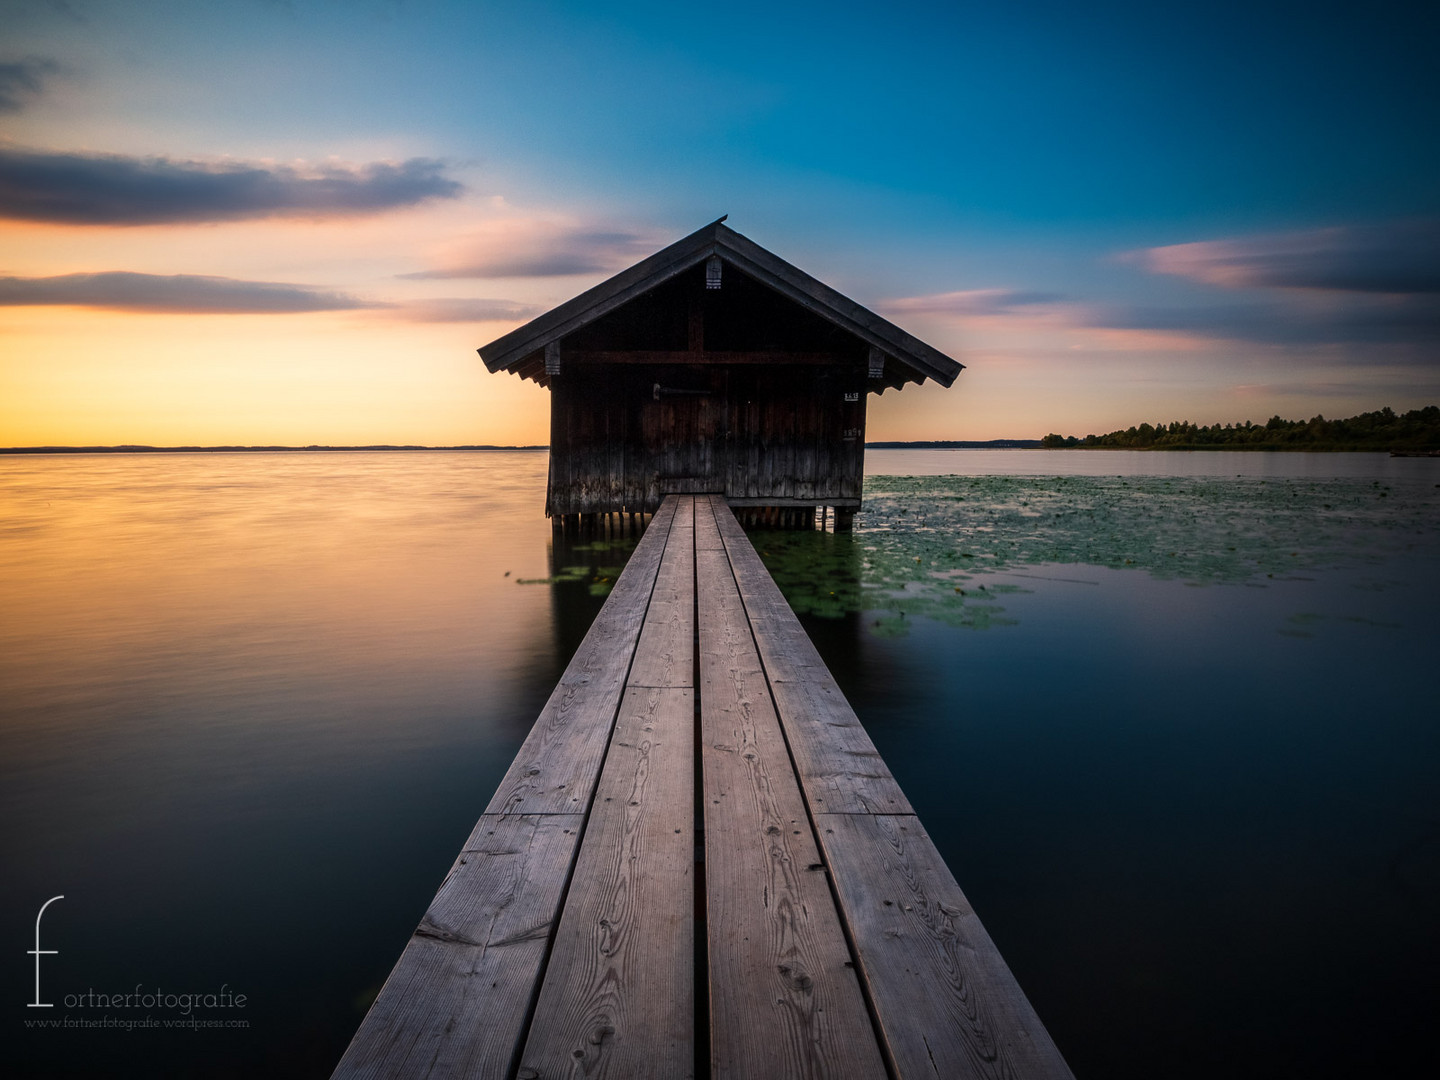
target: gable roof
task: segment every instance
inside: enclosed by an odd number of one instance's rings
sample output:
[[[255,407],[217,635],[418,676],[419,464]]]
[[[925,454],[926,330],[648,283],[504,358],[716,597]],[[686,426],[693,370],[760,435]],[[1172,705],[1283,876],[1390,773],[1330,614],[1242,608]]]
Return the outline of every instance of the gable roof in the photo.
[[[724,216],[477,350],[490,372],[506,371],[543,381],[543,349],[547,346],[714,255],[744,273],[879,350],[902,366],[903,372],[889,382],[897,386],[932,378],[948,388],[964,366],[724,225]]]

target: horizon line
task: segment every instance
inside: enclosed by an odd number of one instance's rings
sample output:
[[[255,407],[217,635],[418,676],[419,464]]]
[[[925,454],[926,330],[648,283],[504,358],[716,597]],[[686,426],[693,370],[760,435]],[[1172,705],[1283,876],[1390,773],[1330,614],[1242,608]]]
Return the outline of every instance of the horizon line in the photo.
[[[234,444],[159,446],[146,444],[76,445],[52,445],[0,447],[0,454],[166,453],[396,452],[479,451],[549,451],[549,444],[465,444],[442,446],[415,444],[295,445],[273,444],[249,445]],[[1040,448],[1040,439],[995,439],[991,440],[939,440],[881,441],[864,443],[867,449],[1017,449]]]

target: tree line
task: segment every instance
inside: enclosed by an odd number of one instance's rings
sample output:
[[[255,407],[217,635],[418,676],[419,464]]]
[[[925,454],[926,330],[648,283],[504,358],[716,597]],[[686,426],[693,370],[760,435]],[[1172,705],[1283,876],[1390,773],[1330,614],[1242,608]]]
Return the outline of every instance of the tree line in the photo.
[[[1102,435],[1064,436],[1053,433],[1045,435],[1040,444],[1047,449],[1076,448],[1252,449],[1417,451],[1440,450],[1440,408],[1434,405],[1400,414],[1387,407],[1345,419],[1329,420],[1319,414],[1309,420],[1287,420],[1275,415],[1262,425],[1251,422],[1206,426],[1180,421],[1153,425],[1146,423]]]

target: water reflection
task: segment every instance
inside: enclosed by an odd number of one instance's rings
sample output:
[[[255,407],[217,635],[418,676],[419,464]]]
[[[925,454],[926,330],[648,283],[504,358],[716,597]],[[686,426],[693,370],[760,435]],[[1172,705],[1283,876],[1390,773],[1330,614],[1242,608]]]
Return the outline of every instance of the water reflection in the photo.
[[[230,987],[250,995],[246,1032],[10,1031],[6,1076],[158,1076],[327,1075],[584,633],[626,548],[554,536],[543,515],[544,454],[140,455],[0,460],[0,938],[28,942],[39,904],[66,895],[46,916],[46,991]],[[1423,1075],[1408,1059],[1430,1053],[1437,894],[1433,607],[1440,585],[1434,528],[1355,531],[1347,521],[1337,538],[1376,540],[1301,575],[1259,568],[1257,586],[1196,588],[1140,570],[1085,566],[1071,547],[1050,566],[1038,542],[996,561],[984,580],[1017,587],[1002,602],[1014,623],[979,633],[904,610],[906,637],[878,633],[867,597],[866,536],[756,532],[817,645],[1080,1076]],[[1440,481],[1432,461],[1359,455],[1195,455],[1180,464],[1342,477],[1373,466],[1376,508]],[[1067,453],[932,452],[925,460],[872,452],[870,472],[1033,472],[1063,466]],[[1279,553],[1321,551],[1329,495],[1308,488],[1266,512],[1267,528],[1291,520],[1304,535]],[[1166,463],[1160,453],[1074,452],[1070,469],[1142,476]],[[33,973],[24,960],[4,967],[11,1002],[30,999]],[[1151,524],[1152,571],[1175,550]]]
[[[551,532],[548,587],[554,631],[554,651],[557,656],[570,657],[578,647],[643,533],[644,524],[637,520],[633,527],[627,518],[622,526],[612,530],[565,532],[556,527]]]
[[[1440,900],[1433,777],[1440,753],[1429,659],[1437,643],[1427,611],[1440,583],[1434,558],[1390,568],[1412,588],[1379,593],[1354,587],[1363,575],[1340,570],[1257,589],[1203,589],[1103,567],[1036,568],[1074,581],[1045,580],[1006,600],[1020,624],[979,634],[919,618],[904,639],[870,637],[847,695],[1078,1076],[1133,1077],[1420,1075],[1430,1052],[1430,1018],[1440,1003],[1431,973],[1440,956],[1433,915]],[[1280,633],[1296,610],[1323,613],[1310,639]],[[1334,1029],[1334,985],[1346,986],[1346,1031]],[[1119,1042],[1095,1034],[1119,1026],[1129,1033]],[[1224,1028],[1221,1041],[1197,1037]]]
[[[98,1053],[115,1076],[222,1072],[213,1059],[231,1058],[235,1073],[325,1074],[550,692],[584,611],[559,630],[551,589],[517,587],[516,578],[548,576],[550,531],[542,513],[544,454],[131,455],[12,459],[0,463],[0,586],[6,599],[0,630],[0,919],[9,940],[24,939],[39,897],[67,896],[46,918],[60,954],[46,965],[48,985],[102,990],[155,982],[197,988],[225,983],[248,992],[253,1033],[201,1033],[204,1056],[184,1041],[136,1031],[24,1042],[12,1075],[91,1074]],[[30,992],[23,964],[6,968],[13,1001]]]

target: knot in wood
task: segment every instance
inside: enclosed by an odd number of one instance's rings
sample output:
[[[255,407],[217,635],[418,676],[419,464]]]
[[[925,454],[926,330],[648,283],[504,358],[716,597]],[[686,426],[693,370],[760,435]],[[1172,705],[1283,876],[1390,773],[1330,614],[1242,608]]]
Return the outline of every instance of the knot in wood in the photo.
[[[778,970],[785,982],[790,988],[804,992],[808,992],[813,987],[813,979],[802,970],[795,970],[789,965],[779,965]]]

